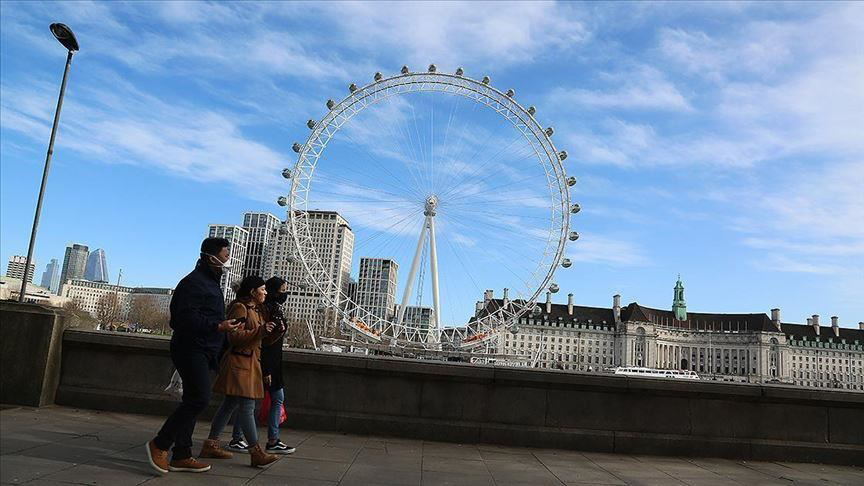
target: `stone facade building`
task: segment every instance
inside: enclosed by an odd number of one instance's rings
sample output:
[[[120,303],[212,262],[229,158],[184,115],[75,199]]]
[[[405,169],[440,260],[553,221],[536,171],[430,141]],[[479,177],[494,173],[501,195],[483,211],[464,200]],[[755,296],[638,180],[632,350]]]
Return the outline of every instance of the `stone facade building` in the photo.
[[[495,352],[517,356],[540,367],[589,372],[609,372],[616,367],[641,367],[663,369],[693,370],[701,379],[759,383],[776,382],[803,386],[864,391],[864,323],[858,323],[858,329],[842,328],[835,316],[830,326],[820,326],[818,315],[808,319],[807,325],[781,322],[779,309],[773,309],[770,317],[764,313],[743,314],[691,313],[683,306],[683,287],[676,286],[675,310],[652,309],[634,302],[622,308],[619,295],[614,296],[612,308],[574,306],[571,293],[566,305],[551,303],[551,293],[533,314],[520,318],[517,332],[501,332],[497,339]],[[488,290],[480,308],[499,308],[503,300],[490,298]]]

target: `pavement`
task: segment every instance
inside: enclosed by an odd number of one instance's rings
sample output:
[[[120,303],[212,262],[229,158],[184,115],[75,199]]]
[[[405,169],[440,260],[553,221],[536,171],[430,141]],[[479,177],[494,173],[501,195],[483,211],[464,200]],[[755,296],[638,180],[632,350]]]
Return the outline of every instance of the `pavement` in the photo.
[[[53,485],[69,484],[128,485],[202,485],[381,486],[404,485],[420,486],[467,485],[523,486],[571,485],[864,485],[864,468],[778,462],[760,462],[597,453],[473,444],[459,444],[318,432],[282,430],[282,440],[297,447],[297,452],[264,469],[250,468],[247,455],[236,454],[232,460],[212,461],[212,471],[203,474],[169,473],[160,477],[147,464],[143,446],[160,427],[163,418],[58,407],[32,408],[4,406],[0,412],[0,482],[4,484]],[[198,448],[210,425],[202,421],[196,429],[195,440]]]

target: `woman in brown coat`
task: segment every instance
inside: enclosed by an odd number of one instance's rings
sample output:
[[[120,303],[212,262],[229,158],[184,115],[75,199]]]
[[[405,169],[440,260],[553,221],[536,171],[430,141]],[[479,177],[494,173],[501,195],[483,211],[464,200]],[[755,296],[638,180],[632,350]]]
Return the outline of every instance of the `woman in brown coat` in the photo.
[[[237,292],[237,299],[229,306],[228,317],[240,320],[245,324],[227,334],[229,346],[223,356],[220,366],[218,377],[214,385],[214,391],[226,395],[212,422],[209,438],[205,442],[199,457],[215,458],[219,459],[232,457],[231,453],[221,449],[219,443],[219,437],[235,410],[239,408],[236,419],[240,424],[249,446],[252,466],[265,466],[277,460],[277,456],[265,453],[258,444],[256,426],[254,417],[255,401],[264,397],[260,360],[260,349],[262,341],[266,343],[273,338],[274,322],[265,322],[259,310],[266,297],[265,281],[257,276],[249,276],[244,278]]]

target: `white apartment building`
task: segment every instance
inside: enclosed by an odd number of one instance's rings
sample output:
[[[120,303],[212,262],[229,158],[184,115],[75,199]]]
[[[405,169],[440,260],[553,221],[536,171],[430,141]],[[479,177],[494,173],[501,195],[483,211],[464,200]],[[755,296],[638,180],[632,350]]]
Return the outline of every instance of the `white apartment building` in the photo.
[[[384,320],[390,320],[395,312],[395,308],[398,265],[395,261],[388,259],[364,257],[360,259],[355,303],[361,308]]]
[[[81,307],[85,311],[95,318],[98,314],[100,300],[107,294],[116,294],[118,309],[117,313],[120,320],[127,320],[133,301],[139,298],[148,297],[162,311],[168,315],[171,297],[173,293],[173,289],[161,288],[149,288],[120,286],[108,283],[90,281],[83,279],[74,279],[68,281],[62,290],[62,296],[72,301],[76,301]]]
[[[234,225],[227,225],[211,224],[209,226],[208,237],[220,237],[229,240],[229,260],[231,268],[224,270],[220,280],[220,284],[226,304],[233,300],[236,296],[235,292],[232,286],[239,284],[243,277],[243,272],[246,255],[247,244],[249,237],[249,232],[242,227]]]
[[[264,212],[245,212],[244,217],[243,227],[248,233],[245,259],[242,276],[257,275],[266,280],[274,275],[267,272],[265,268],[265,258],[268,247],[273,244],[272,240],[276,238],[281,221],[274,215]]]
[[[781,323],[779,309],[772,309],[771,316],[764,314],[718,314],[685,312],[678,320],[674,311],[648,308],[635,303],[620,307],[620,296],[614,296],[612,308],[573,306],[571,294],[566,305],[552,303],[548,293],[546,302],[538,304],[540,312],[520,318],[518,332],[500,332],[495,343],[497,353],[518,356],[524,361],[537,362],[537,367],[602,373],[620,365],[695,371],[701,379],[759,383],[776,382],[803,386],[864,391],[864,323],[858,323],[858,329],[840,327],[837,318],[832,318],[832,326],[820,326],[818,316],[809,317],[807,324]],[[498,309],[503,300],[492,298],[488,290],[484,301],[478,302],[478,309]]]
[[[327,329],[332,329],[336,324],[336,312],[323,312],[322,305],[324,301],[323,296],[307,280],[307,275],[300,262],[291,263],[296,253],[287,223],[283,222],[274,232],[271,239],[272,244],[266,249],[264,263],[264,273],[268,276],[280,276],[288,282],[288,299],[285,305],[286,313],[289,318],[303,321],[310,320],[316,333],[322,333]],[[342,302],[339,294],[347,291],[353,253],[354,235],[347,221],[335,211],[309,211],[308,215],[313,246],[318,257],[329,274],[334,284],[330,300],[336,302]]]
[[[26,256],[14,255],[9,257],[7,265],[6,276],[11,278],[20,279],[24,278],[26,261]],[[26,273],[26,280],[28,284],[32,282],[35,269],[35,262],[31,261]]]
[[[429,307],[415,306],[406,306],[403,321],[404,325],[416,328],[421,330],[421,332],[428,332],[435,326],[435,316],[434,309]]]

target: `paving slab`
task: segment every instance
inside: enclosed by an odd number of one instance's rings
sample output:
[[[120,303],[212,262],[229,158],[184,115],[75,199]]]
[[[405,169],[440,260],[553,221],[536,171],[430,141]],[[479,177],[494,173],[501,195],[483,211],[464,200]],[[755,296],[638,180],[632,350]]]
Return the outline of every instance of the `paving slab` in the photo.
[[[237,454],[230,460],[211,460],[212,471],[201,474],[180,473],[156,474],[145,460],[144,445],[160,426],[163,418],[52,407],[37,409],[7,408],[0,411],[0,483],[50,486],[75,484],[155,486],[168,485],[214,486],[227,485],[355,486],[567,486],[608,485],[687,486],[864,485],[864,468],[781,462],[757,462],[710,458],[663,457],[500,446],[484,444],[463,444],[322,432],[282,430],[281,439],[298,447],[296,454],[284,456],[268,469],[249,468],[249,455]],[[210,423],[200,422],[195,432],[195,453],[208,432]]]

